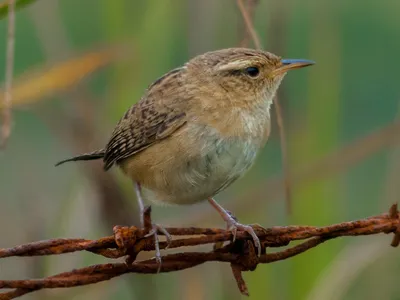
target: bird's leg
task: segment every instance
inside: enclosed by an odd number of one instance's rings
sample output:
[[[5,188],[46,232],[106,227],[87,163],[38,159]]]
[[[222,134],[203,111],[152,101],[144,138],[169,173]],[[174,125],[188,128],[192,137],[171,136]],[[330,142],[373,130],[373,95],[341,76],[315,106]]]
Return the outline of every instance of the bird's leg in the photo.
[[[146,212],[147,210],[145,209],[142,194],[142,190],[141,185],[139,182],[135,182],[135,190],[140,211],[140,217],[141,227],[144,228],[148,228],[150,227],[149,233],[145,235],[145,237],[154,236],[155,249],[156,253],[156,259],[159,264],[159,269],[160,271],[161,263],[161,255],[160,251],[158,234],[161,233],[166,237],[167,245],[167,249],[171,241],[171,236],[166,229],[161,226],[150,221],[151,224],[146,224],[146,220],[145,218]]]
[[[142,228],[144,228],[144,204],[142,196],[142,190],[141,185],[139,182],[135,182],[135,189],[137,200],[139,206],[140,214],[140,223]]]
[[[225,221],[227,224],[227,228],[232,232],[233,236],[233,241],[235,241],[237,229],[242,230],[250,234],[258,251],[258,256],[262,255],[261,254],[261,245],[260,241],[253,228],[249,225],[244,225],[238,222],[231,213],[226,210],[220,205],[212,198],[208,198],[209,203],[214,207]]]

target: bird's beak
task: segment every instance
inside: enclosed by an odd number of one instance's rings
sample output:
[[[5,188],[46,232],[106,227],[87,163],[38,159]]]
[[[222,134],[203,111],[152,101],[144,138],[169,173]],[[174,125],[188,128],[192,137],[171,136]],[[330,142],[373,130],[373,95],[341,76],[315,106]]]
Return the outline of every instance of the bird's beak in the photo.
[[[315,64],[315,62],[310,60],[300,59],[282,59],[281,61],[281,65],[273,71],[272,70],[272,75],[275,76],[282,74],[290,70],[295,69],[306,67]]]

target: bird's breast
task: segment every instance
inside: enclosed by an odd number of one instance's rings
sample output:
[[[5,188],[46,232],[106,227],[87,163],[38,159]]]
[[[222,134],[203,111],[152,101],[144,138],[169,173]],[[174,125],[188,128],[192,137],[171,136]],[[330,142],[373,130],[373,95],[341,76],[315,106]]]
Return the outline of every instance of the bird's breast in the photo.
[[[141,183],[144,188],[144,197],[155,202],[183,204],[189,204],[205,200],[223,190],[236,180],[245,174],[254,162],[259,149],[263,146],[269,131],[269,107],[264,107],[251,111],[231,108],[226,112],[216,111],[194,116],[188,120],[187,124],[165,139],[157,142],[141,152],[122,162],[121,167],[133,180]]]
[[[141,183],[144,188],[144,197],[155,202],[182,204],[189,204],[205,200],[223,190],[247,171],[253,163],[260,147],[259,143],[255,143],[252,138],[224,137],[215,128],[195,123],[189,123],[182,129],[172,136],[153,145],[142,152],[126,160],[121,165],[123,169],[132,179]]]

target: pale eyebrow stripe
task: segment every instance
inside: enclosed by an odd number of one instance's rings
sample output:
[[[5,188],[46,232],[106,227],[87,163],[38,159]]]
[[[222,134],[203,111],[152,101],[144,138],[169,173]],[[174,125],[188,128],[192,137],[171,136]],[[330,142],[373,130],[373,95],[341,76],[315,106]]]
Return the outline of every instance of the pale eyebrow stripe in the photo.
[[[249,66],[254,64],[249,63],[249,61],[247,60],[236,60],[238,61],[233,61],[229,63],[225,64],[222,65],[217,68],[218,71],[222,71],[236,69],[241,69]]]

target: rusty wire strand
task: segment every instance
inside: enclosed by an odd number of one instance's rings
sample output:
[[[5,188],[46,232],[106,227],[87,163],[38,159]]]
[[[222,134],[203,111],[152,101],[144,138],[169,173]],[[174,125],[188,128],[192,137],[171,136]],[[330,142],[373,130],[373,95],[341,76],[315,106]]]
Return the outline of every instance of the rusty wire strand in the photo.
[[[158,264],[155,258],[143,260],[136,260],[137,254],[142,251],[155,251],[154,239],[145,236],[147,232],[136,227],[128,227],[114,226],[114,236],[108,236],[97,240],[75,239],[57,239],[40,241],[9,248],[0,249],[0,258],[20,256],[58,255],[71,252],[86,251],[109,258],[127,257],[126,262],[100,264],[82,268],[39,279],[15,280],[0,280],[0,289],[14,289],[0,293],[0,300],[16,298],[28,293],[42,289],[59,288],[67,288],[97,283],[130,273],[153,274],[177,271],[193,267],[208,262],[218,261],[230,263],[240,291],[243,295],[248,295],[247,287],[240,272],[255,270],[258,264],[270,263],[286,259],[300,254],[330,239],[343,236],[350,236],[369,235],[381,233],[395,233],[392,243],[394,247],[398,246],[400,222],[397,205],[393,205],[388,213],[354,221],[340,223],[323,227],[305,226],[278,226],[265,229],[254,224],[255,231],[263,246],[263,254],[258,258],[250,236],[245,232],[241,231],[237,232],[236,241],[214,249],[208,252],[197,252],[187,251],[171,254],[165,254],[162,259],[162,266]],[[209,228],[179,228],[173,227],[165,229],[173,236],[178,237],[169,243],[168,248],[190,247],[231,241],[232,233],[223,229]],[[266,248],[285,246],[296,240],[306,240],[298,245],[276,252],[266,253]],[[167,246],[167,242],[161,242],[159,248],[163,249]]]

